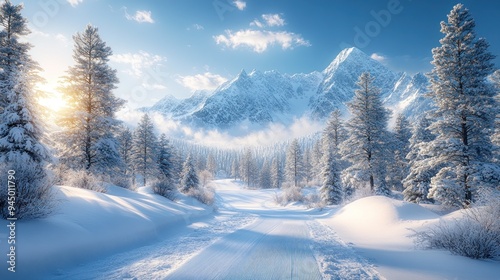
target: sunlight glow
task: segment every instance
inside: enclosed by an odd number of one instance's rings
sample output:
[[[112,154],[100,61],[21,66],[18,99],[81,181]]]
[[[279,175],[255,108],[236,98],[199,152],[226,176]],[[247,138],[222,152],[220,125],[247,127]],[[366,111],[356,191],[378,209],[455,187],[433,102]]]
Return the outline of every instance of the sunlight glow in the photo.
[[[45,84],[43,85],[39,85],[39,89],[46,93],[45,94],[44,97],[40,98],[39,101],[40,104],[45,107],[51,111],[56,112],[54,113],[61,111],[66,105],[66,103],[63,97],[62,93],[59,92],[51,87],[50,86],[50,85]]]

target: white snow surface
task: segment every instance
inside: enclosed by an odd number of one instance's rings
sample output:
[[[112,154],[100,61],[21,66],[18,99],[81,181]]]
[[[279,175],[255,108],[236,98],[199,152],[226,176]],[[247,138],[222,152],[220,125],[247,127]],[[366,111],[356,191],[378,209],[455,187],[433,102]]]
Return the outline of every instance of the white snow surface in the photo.
[[[275,204],[273,198],[277,190],[248,190],[241,183],[228,179],[213,181],[216,192],[216,211],[180,194],[180,201],[173,202],[153,194],[146,187],[135,192],[111,186],[107,195],[68,187],[56,187],[61,204],[56,215],[37,221],[19,221],[17,226],[18,260],[16,274],[8,273],[6,264],[0,272],[0,279],[498,279],[500,264],[499,260],[475,260],[453,255],[445,251],[416,249],[409,235],[411,231],[437,222],[441,219],[453,219],[460,215],[459,211],[443,216],[438,215],[430,208],[378,196],[362,198],[346,205],[311,210],[298,203],[283,207]],[[6,253],[5,239],[8,233],[3,226],[0,232],[0,249]]]

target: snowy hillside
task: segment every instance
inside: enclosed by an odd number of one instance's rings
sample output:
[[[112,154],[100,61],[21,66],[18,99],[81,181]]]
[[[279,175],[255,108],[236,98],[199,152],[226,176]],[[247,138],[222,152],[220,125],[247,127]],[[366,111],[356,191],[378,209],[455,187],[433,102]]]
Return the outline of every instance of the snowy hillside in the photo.
[[[124,250],[160,240],[175,232],[174,230],[191,223],[195,220],[212,214],[212,208],[202,204],[191,198],[178,193],[179,201],[173,202],[158,195],[153,194],[150,188],[139,188],[137,192],[114,186],[109,186],[106,193],[97,193],[93,191],[64,186],[55,186],[54,191],[60,204],[55,210],[55,214],[43,219],[18,222],[17,253],[20,257],[18,270],[14,276],[5,269],[0,270],[0,279],[42,279],[41,275],[48,273],[57,273],[59,269],[95,259],[101,256],[113,254]],[[7,227],[1,227],[0,234],[2,238],[7,236]],[[3,252],[7,252],[7,243],[0,243],[0,248]]]
[[[423,97],[428,85],[427,78],[421,74],[417,74],[413,77],[405,73],[394,73],[382,64],[356,48],[342,50],[324,71],[307,74],[300,74],[288,75],[273,71],[262,72],[255,70],[248,74],[243,70],[233,79],[228,81],[212,92],[196,92],[189,98],[182,100],[178,100],[171,96],[167,96],[152,107],[142,109],[145,111],[158,112],[172,119],[181,121],[185,124],[192,125],[199,127],[224,129],[229,128],[245,123],[264,125],[271,123],[289,124],[294,120],[305,116],[315,119],[325,119],[333,109],[338,108],[345,110],[345,104],[352,99],[359,76],[364,72],[370,72],[375,78],[375,85],[380,88],[385,104],[394,111],[403,112],[408,116],[415,116],[428,109],[429,101]]]

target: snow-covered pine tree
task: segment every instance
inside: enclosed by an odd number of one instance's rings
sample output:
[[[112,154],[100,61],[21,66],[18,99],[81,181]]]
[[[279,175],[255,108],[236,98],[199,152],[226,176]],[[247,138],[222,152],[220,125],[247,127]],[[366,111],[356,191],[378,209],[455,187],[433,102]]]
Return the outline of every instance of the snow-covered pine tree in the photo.
[[[394,133],[392,134],[391,149],[393,153],[393,158],[390,162],[388,169],[389,169],[388,176],[388,185],[393,189],[399,191],[403,191],[403,181],[409,173],[409,168],[408,161],[405,156],[409,153],[409,141],[412,135],[410,124],[406,117],[400,113],[396,118],[394,129]]]
[[[154,128],[154,125],[149,115],[145,114],[142,118],[134,132],[131,157],[134,171],[134,173],[142,176],[143,181],[143,185],[146,185],[148,179],[154,178],[157,174],[158,170],[157,157],[157,139]]]
[[[435,121],[430,127],[437,138],[430,144],[428,152],[432,157],[428,162],[433,166],[444,165],[432,179],[429,196],[445,204],[465,207],[475,200],[475,193],[482,188],[497,187],[500,183],[500,167],[493,163],[493,159],[491,139],[495,116],[500,108],[494,99],[495,93],[492,86],[486,80],[488,75],[493,72],[493,56],[488,50],[489,45],[485,39],[481,38],[477,39],[474,29],[475,23],[468,10],[461,4],[456,4],[448,15],[448,22],[441,22],[441,31],[445,36],[440,40],[441,46],[433,49],[433,69],[430,75],[431,91],[428,95],[432,98],[437,108],[434,115]]]
[[[180,191],[184,193],[188,193],[199,189],[199,181],[197,173],[194,166],[193,160],[191,154],[189,154],[185,161],[183,165],[183,169],[181,179],[180,187]]]
[[[423,115],[417,122],[413,129],[412,135],[409,141],[409,152],[406,157],[409,163],[409,175],[403,180],[404,192],[403,190],[404,200],[407,201],[416,203],[425,202],[430,202],[433,200],[428,198],[429,188],[430,190],[431,178],[438,172],[438,167],[428,164],[429,156],[423,152],[423,147],[435,139],[435,137],[429,129],[431,123],[430,119]]]
[[[231,176],[235,181],[240,175],[239,170],[239,166],[237,158],[234,158],[231,163]]]
[[[312,149],[305,149],[304,153],[303,154],[303,160],[302,164],[303,168],[303,179],[306,185],[310,185],[309,184],[313,178],[313,173],[312,175],[313,170],[312,155]]]
[[[215,176],[218,170],[218,166],[214,156],[213,153],[209,153],[207,160],[206,170],[207,170],[213,175],[211,176]]]
[[[338,154],[332,151],[327,151],[327,155],[323,157],[325,161],[323,165],[324,169],[322,175],[323,179],[323,183],[320,189],[320,193],[321,201],[327,205],[336,204],[340,204],[342,201],[344,193],[341,181],[339,164],[337,160]]]
[[[367,186],[373,191],[378,194],[388,195],[390,191],[387,186],[385,179],[386,160],[389,155],[387,147],[388,138],[387,125],[389,113],[383,106],[380,96],[380,90],[373,85],[374,78],[370,74],[365,72],[360,76],[357,84],[359,88],[355,92],[353,100],[348,104],[352,117],[346,124],[348,132],[348,138],[341,146],[341,152],[343,159],[349,162],[351,166],[344,170],[342,176],[343,184],[348,188],[363,188]]]
[[[341,119],[341,114],[340,110],[336,109],[336,110],[332,111],[322,135],[322,139],[324,155],[327,155],[327,151],[338,152],[340,145],[346,138],[347,134],[345,128]]]
[[[259,179],[259,187],[262,188],[271,188],[272,186],[271,174],[270,165],[268,161],[266,160],[265,159],[260,170]]]
[[[251,149],[247,148],[240,162],[240,171],[241,179],[245,182],[247,183],[247,187],[251,186],[256,185],[257,181],[256,168],[254,160]]]
[[[131,155],[132,153],[133,135],[129,127],[120,127],[117,138],[119,145],[119,146],[118,150],[121,158],[126,169],[124,174],[129,174],[132,170],[132,157]]]
[[[170,189],[174,189],[175,179],[178,176],[175,176],[175,164],[173,147],[170,143],[165,134],[161,134],[158,144],[157,151],[157,160],[159,172],[161,174],[159,180],[165,181],[166,185],[170,185]]]
[[[312,163],[312,176],[314,181],[316,182],[320,182],[321,180],[322,169],[323,167],[322,163],[322,159],[324,155],[323,148],[323,142],[321,139],[316,141],[313,145],[311,153],[312,159],[311,157]]]
[[[285,174],[288,182],[293,183],[293,186],[298,187],[300,182],[304,175],[304,171],[302,150],[297,139],[294,139],[288,148],[286,159],[285,170]]]
[[[278,155],[276,155],[273,159],[271,165],[271,175],[272,187],[275,188],[280,189],[282,185],[283,181],[283,170],[281,162]]]
[[[500,110],[497,110],[495,121],[495,128],[494,132],[492,136],[492,143],[495,145],[494,150],[495,155],[494,160],[495,162],[500,164]],[[500,70],[496,70],[493,75],[491,75],[492,79],[496,92],[496,96],[495,96],[497,104],[500,104]]]
[[[50,192],[52,182],[46,170],[47,163],[51,161],[51,154],[43,143],[45,136],[37,101],[37,93],[34,88],[35,84],[39,79],[37,63],[33,61],[28,53],[31,47],[28,43],[21,43],[20,39],[30,33],[26,19],[21,15],[22,5],[14,5],[9,1],[5,1],[0,7],[0,64],[0,169],[6,180],[8,175],[13,175],[16,179],[16,191],[15,216],[9,215],[7,195],[7,180],[2,187],[0,193],[0,212],[4,218],[37,218],[48,214],[48,208],[52,203]]]
[[[58,139],[61,145],[61,160],[70,167],[78,170],[82,169],[95,174],[101,174],[108,173],[122,164],[114,134],[120,123],[114,115],[123,105],[125,101],[116,97],[112,92],[118,82],[116,71],[108,65],[109,58],[112,54],[111,50],[100,37],[96,27],[88,25],[83,33],[78,33],[73,37],[74,41],[73,57],[75,65],[70,67],[64,79],[64,85],[61,90],[65,93],[67,105],[58,122],[63,130]]]
[[[344,169],[346,164],[339,159],[340,145],[346,140],[347,136],[347,132],[341,118],[341,111],[337,109],[332,112],[325,128],[323,131],[321,139],[321,148],[322,152],[317,165],[321,176],[321,180],[324,180],[323,174],[326,167],[325,165],[328,161],[328,157],[330,152],[334,154],[337,158],[336,159],[338,165],[338,169],[340,170]]]

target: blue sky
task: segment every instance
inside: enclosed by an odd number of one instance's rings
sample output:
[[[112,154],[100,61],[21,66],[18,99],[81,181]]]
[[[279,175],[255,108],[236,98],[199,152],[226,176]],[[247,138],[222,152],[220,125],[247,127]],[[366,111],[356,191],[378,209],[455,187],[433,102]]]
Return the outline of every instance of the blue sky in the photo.
[[[72,63],[72,35],[83,30],[88,23],[98,26],[102,38],[114,52],[110,64],[117,69],[121,83],[116,91],[117,95],[127,100],[130,108],[151,105],[165,95],[170,94],[180,98],[187,97],[195,89],[212,89],[221,83],[236,76],[241,69],[277,70],[283,73],[322,71],[345,46],[356,46],[396,71],[407,71],[411,73],[430,70],[431,49],[439,45],[439,40],[442,36],[439,23],[444,20],[456,1],[407,0],[337,1],[320,0],[310,1],[288,0],[221,0],[115,1],[93,0],[39,0],[25,2],[23,14],[29,21],[32,33],[27,39],[34,45],[32,56],[45,70],[42,74],[47,80],[46,90],[53,90],[57,87],[58,79]],[[500,38],[498,34],[500,1],[461,1],[471,12],[476,21],[478,35],[487,39],[493,54],[500,55]],[[496,58],[496,65],[500,67],[500,59]]]

